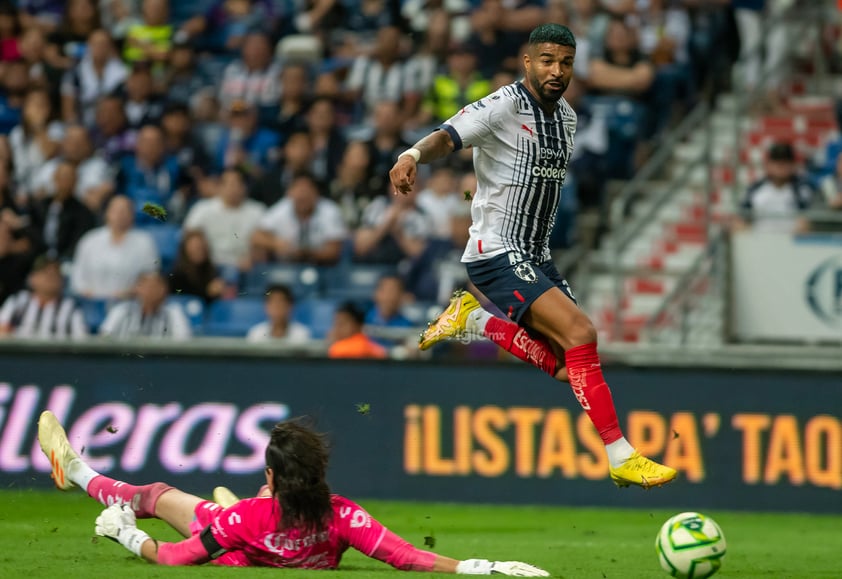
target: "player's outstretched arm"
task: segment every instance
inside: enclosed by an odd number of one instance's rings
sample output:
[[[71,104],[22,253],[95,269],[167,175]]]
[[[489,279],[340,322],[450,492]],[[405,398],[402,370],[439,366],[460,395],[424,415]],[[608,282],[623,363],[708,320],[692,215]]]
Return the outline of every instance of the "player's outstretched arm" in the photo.
[[[495,574],[525,577],[545,577],[550,576],[546,571],[524,563],[491,561],[482,559],[472,559],[461,561],[416,548],[401,537],[389,530],[354,502],[347,501],[346,505],[338,510],[339,516],[335,523],[339,532],[347,541],[349,545],[368,556],[384,562],[399,570],[477,575],[490,575]]]
[[[430,163],[447,155],[455,149],[454,143],[449,133],[443,130],[436,130],[423,138],[408,150],[400,154],[395,164],[391,170],[389,176],[396,193],[401,193],[405,194],[411,191],[415,183],[417,172],[417,163]]]

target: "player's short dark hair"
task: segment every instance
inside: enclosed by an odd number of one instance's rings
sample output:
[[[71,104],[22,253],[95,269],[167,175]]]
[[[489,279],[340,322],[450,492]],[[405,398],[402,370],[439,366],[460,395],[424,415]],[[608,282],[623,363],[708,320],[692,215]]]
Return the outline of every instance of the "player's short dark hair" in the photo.
[[[355,303],[349,301],[343,303],[337,308],[336,312],[345,314],[351,317],[352,319],[357,325],[362,326],[365,321],[365,315],[363,312]]]
[[[283,295],[290,304],[294,303],[294,295],[290,288],[283,284],[271,284],[266,288],[265,295],[267,299],[272,295],[277,293]]]
[[[554,23],[548,23],[537,26],[531,33],[529,37],[529,46],[547,43],[551,43],[576,48],[576,40],[571,30],[566,26]]]

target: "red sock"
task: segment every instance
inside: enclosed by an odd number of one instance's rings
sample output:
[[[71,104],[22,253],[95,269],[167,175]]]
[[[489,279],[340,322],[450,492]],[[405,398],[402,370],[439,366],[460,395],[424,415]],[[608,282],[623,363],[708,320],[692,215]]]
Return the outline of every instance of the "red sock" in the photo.
[[[602,374],[596,343],[589,343],[566,350],[565,357],[569,381],[576,397],[598,431],[603,441],[607,445],[621,438],[622,434],[610,390]]]
[[[87,488],[88,495],[107,507],[113,504],[129,504],[138,518],[154,518],[156,504],[160,496],[165,492],[174,488],[161,482],[147,485],[136,486],[109,478],[103,475],[99,475],[92,479]]]
[[[524,329],[513,322],[492,316],[487,322],[483,334],[492,341],[521,360],[530,363],[554,378],[557,371],[557,360],[553,351],[546,341],[534,338],[527,333]]]

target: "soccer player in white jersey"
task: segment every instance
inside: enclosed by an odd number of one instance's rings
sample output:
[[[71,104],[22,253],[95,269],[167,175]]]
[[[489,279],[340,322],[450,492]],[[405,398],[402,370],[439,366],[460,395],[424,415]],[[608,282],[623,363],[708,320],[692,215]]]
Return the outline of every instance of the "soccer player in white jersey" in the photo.
[[[470,293],[457,290],[447,308],[421,336],[420,347],[425,350],[442,339],[480,332],[508,351],[562,381],[569,381],[580,406],[587,412],[606,446],[611,479],[619,486],[639,485],[644,488],[662,485],[674,479],[677,471],[640,455],[623,436],[610,391],[603,376],[597,349],[597,333],[591,321],[578,307],[570,289],[551,261],[548,243],[572,149],[577,115],[562,97],[572,77],[576,43],[569,28],[556,24],[543,24],[532,31],[523,61],[526,77],[466,107],[400,156],[389,174],[396,193],[406,193],[414,187],[418,163],[429,163],[461,148],[472,147],[478,186],[472,202],[470,237],[462,258],[472,283],[510,318],[500,319],[485,311]]]

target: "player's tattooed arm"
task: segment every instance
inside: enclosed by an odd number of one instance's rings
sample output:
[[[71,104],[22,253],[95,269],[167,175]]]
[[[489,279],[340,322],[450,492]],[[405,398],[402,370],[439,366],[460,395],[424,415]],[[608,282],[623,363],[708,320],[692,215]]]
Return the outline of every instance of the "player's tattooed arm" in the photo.
[[[418,163],[430,163],[439,159],[453,152],[455,148],[453,141],[449,133],[444,130],[436,130],[426,136],[416,143],[413,147],[421,153]]]
[[[417,163],[429,163],[445,156],[455,149],[454,142],[447,131],[439,130],[431,133],[416,143],[414,147],[400,155],[390,172],[389,176],[396,193],[406,194],[411,191],[415,183],[417,167]]]

